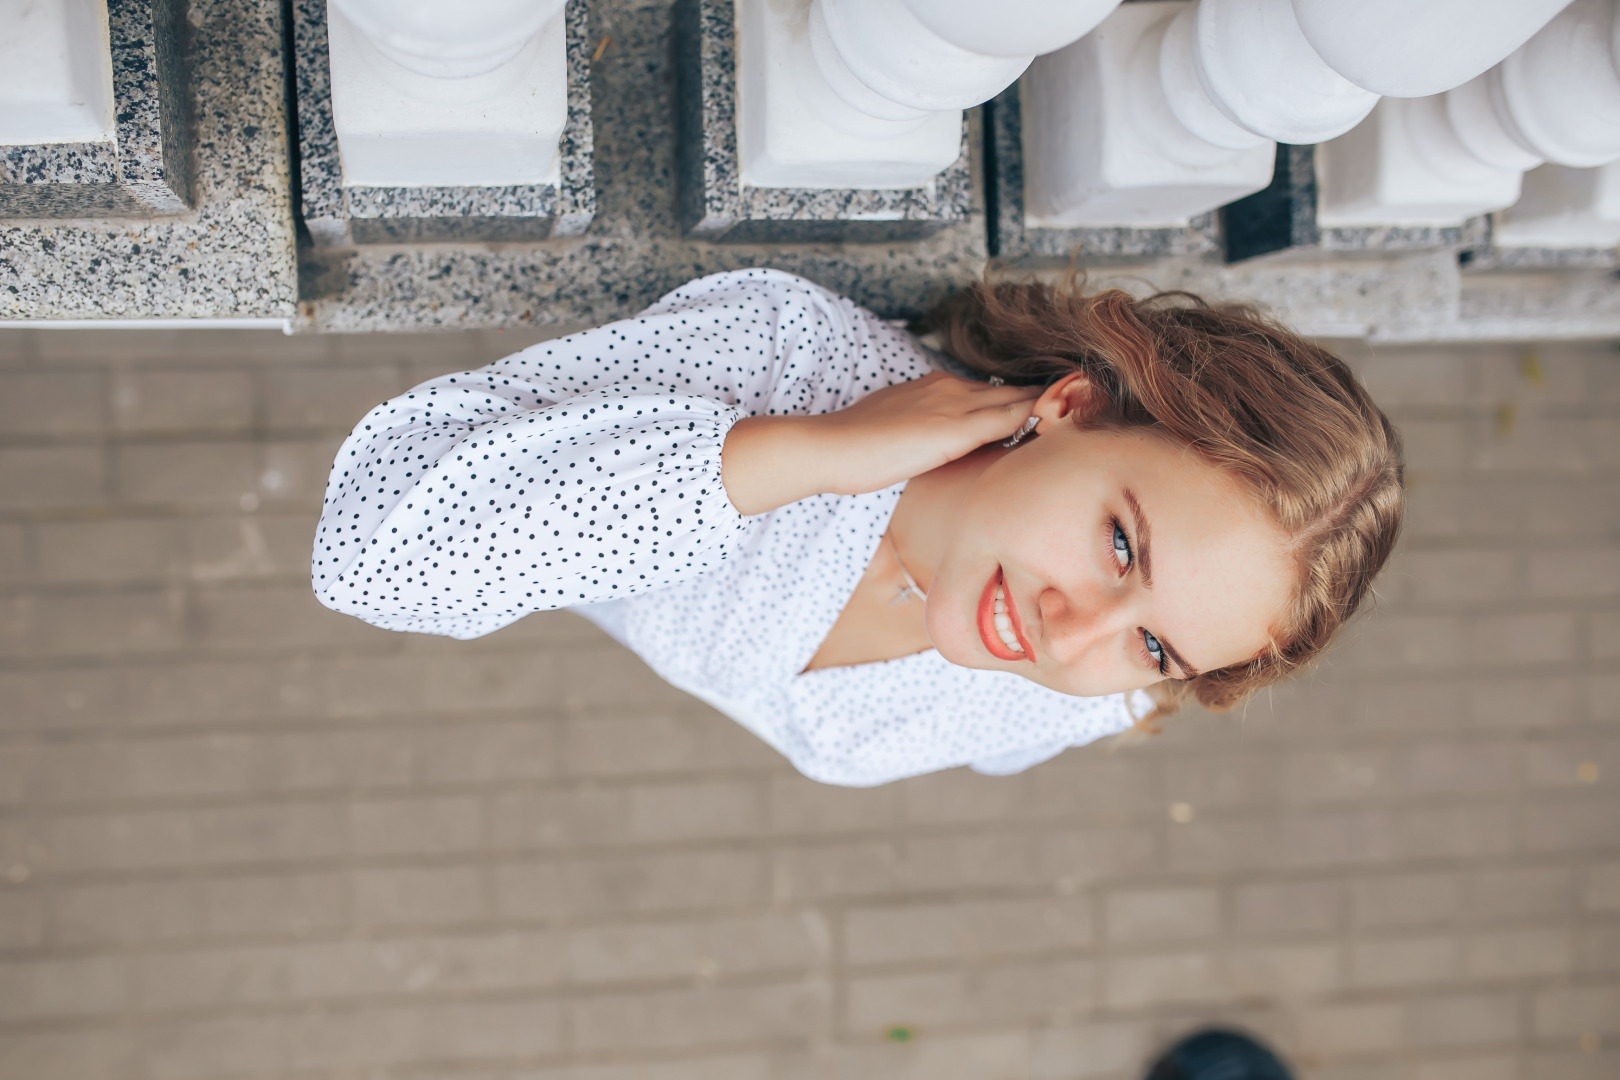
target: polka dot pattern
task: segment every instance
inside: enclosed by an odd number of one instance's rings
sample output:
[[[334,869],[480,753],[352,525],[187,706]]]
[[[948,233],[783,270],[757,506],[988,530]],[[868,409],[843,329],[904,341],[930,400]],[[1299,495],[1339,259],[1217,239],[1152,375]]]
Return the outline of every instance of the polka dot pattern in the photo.
[[[311,564],[315,591],[325,605],[385,628],[472,638],[536,611],[569,606],[599,624],[673,684],[723,710],[782,752],[806,775],[831,783],[867,785],[965,763],[991,773],[1011,772],[1129,725],[1123,697],[1068,698],[1012,674],[956,667],[931,650],[898,660],[800,673],[833,625],[876,550],[904,484],[861,496],[819,496],[746,519],[734,511],[720,483],[720,452],[731,425],[745,416],[825,413],[947,363],[903,331],[809,282],[775,270],[745,270],[716,275],[683,286],[637,317],[531,347],[484,368],[433,379],[369,412],[339,450],[329,482]]]

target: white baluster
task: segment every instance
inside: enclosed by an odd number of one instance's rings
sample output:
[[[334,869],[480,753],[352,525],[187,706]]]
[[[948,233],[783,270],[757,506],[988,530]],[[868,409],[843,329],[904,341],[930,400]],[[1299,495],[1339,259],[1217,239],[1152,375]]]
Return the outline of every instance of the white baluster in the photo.
[[[433,186],[496,186],[553,182],[559,174],[558,141],[566,121],[567,95],[563,0],[465,0],[453,6],[430,0],[329,0],[328,15],[333,115],[346,184],[388,187]]]
[[[112,76],[106,0],[0,0],[0,121],[0,145],[29,145],[110,140],[113,132]]]
[[[1355,85],[1380,95],[1411,98],[1437,94],[1468,81],[1500,62],[1551,20],[1571,0],[1356,0],[1291,0],[1302,32],[1317,54],[1338,73]]]
[[[1549,164],[1525,173],[1521,199],[1496,219],[1492,242],[1501,247],[1600,248],[1620,244],[1620,162],[1596,168],[1575,168]]]
[[[1264,187],[1271,176],[1275,152],[1272,142],[1235,123],[1206,93],[1186,55],[1194,48],[1195,6],[1178,0],[1121,6],[1093,32],[1071,46],[1035,61],[1023,84],[1023,129],[1027,223],[1046,227],[1183,226],[1189,218]]]
[[[1576,166],[1594,166],[1620,158],[1620,84],[1613,41],[1616,25],[1616,0],[1580,0],[1565,7],[1496,66],[1443,94],[1407,100],[1385,99],[1366,124],[1318,149],[1319,188],[1318,221],[1325,225],[1424,224],[1449,225],[1475,215],[1510,207],[1519,197],[1521,173],[1545,160]],[[1524,12],[1516,8],[1510,15],[1524,21]]]
[[[992,5],[940,0],[741,0],[737,3],[738,131],[743,183],[756,187],[900,188],[921,186],[957,159],[960,150],[961,110],[988,100],[1016,80],[1036,54],[1060,47],[1092,29],[1120,0],[1012,0]]]

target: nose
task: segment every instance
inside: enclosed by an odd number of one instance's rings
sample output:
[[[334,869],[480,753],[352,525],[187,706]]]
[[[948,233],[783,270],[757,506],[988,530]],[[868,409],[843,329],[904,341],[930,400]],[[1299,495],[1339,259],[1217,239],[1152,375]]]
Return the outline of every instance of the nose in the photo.
[[[1116,636],[1131,615],[1117,598],[1104,595],[1074,597],[1060,589],[1048,588],[1041,593],[1037,601],[1047,653],[1054,662],[1066,666],[1076,664],[1089,652]]]

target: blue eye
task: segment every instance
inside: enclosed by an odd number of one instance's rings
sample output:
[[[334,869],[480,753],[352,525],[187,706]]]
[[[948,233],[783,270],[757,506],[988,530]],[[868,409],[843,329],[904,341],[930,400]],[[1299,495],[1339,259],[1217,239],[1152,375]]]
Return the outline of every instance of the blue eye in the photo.
[[[1128,568],[1132,565],[1133,557],[1129,539],[1117,519],[1112,524],[1112,545],[1114,554],[1122,571]]]
[[[1154,661],[1160,673],[1164,675],[1167,671],[1166,659],[1161,645],[1153,634],[1143,628],[1141,632],[1144,646],[1151,660]]]

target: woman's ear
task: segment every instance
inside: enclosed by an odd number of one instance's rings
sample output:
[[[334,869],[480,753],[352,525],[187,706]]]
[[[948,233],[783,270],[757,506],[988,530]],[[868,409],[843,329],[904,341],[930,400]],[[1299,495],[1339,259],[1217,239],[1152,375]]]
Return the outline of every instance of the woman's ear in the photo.
[[[1040,434],[1045,426],[1076,413],[1076,419],[1084,420],[1096,414],[1104,405],[1092,381],[1084,372],[1073,372],[1047,387],[1035,403],[1033,413],[1041,420],[1034,431]]]

